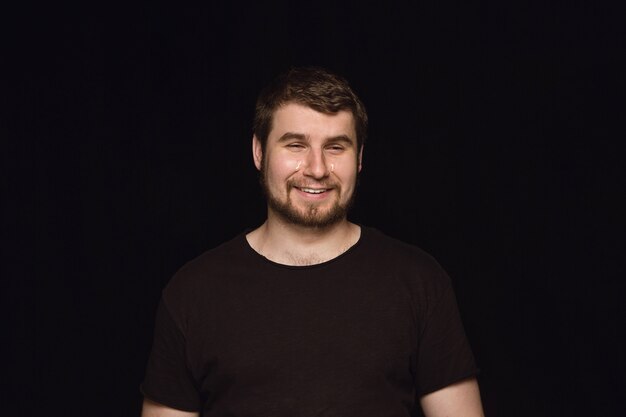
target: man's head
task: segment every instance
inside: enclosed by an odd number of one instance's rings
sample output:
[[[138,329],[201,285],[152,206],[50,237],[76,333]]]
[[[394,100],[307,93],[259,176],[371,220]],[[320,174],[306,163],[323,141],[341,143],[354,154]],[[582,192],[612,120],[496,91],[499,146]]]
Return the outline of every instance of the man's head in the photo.
[[[352,113],[354,120],[359,152],[365,143],[367,135],[368,116],[364,105],[344,78],[325,69],[317,67],[297,67],[289,70],[279,76],[263,89],[257,99],[255,113],[253,129],[255,135],[263,147],[265,146],[268,136],[272,129],[275,112],[281,107],[288,103],[294,103],[309,107],[321,113],[334,114],[342,110]]]
[[[354,200],[358,175],[361,168],[363,143],[365,139],[367,124],[367,116],[363,105],[343,78],[318,68],[293,69],[279,77],[262,92],[258,100],[253,141],[253,153],[255,165],[259,169],[261,184],[268,200],[269,216],[301,226],[310,227],[326,227],[346,219],[347,213]]]

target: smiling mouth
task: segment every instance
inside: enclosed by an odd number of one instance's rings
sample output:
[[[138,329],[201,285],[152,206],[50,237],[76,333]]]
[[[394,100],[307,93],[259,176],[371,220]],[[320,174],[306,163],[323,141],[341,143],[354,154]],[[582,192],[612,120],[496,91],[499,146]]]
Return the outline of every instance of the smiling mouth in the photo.
[[[294,187],[301,191],[310,194],[320,194],[325,192],[329,190],[325,188],[320,189],[316,188],[296,187]]]

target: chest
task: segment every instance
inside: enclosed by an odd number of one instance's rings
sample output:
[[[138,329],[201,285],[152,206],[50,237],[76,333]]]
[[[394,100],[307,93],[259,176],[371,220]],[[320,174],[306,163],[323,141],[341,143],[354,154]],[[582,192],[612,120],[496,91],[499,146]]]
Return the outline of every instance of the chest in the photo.
[[[276,384],[291,386],[335,383],[340,384],[379,384],[386,378],[399,379],[410,378],[411,357],[416,348],[415,320],[409,297],[391,280],[382,278],[344,277],[302,281],[290,280],[241,280],[235,279],[206,295],[203,314],[193,319],[188,334],[188,358],[199,374],[195,376],[211,391],[225,383],[261,387]]]

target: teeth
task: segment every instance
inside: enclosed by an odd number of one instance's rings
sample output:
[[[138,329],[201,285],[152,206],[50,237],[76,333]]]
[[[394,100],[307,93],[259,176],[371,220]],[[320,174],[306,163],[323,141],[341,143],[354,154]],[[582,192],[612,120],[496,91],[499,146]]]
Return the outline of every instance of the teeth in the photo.
[[[302,188],[301,190],[307,193],[317,194],[321,193],[325,191],[325,189],[318,189]]]

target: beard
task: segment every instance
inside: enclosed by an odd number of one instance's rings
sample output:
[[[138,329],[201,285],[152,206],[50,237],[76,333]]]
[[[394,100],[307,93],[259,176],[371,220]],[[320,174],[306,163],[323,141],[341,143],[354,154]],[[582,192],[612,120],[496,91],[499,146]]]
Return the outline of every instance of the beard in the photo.
[[[260,174],[260,183],[270,209],[271,209],[282,218],[288,222],[294,225],[312,228],[324,228],[335,224],[345,219],[353,205],[356,197],[356,187],[349,199],[342,205],[337,197],[330,207],[324,208],[315,203],[308,204],[301,207],[296,207],[290,197],[290,191],[295,188],[295,181],[291,180],[287,182],[287,196],[285,200],[279,199],[270,189],[267,183],[266,176],[266,170],[263,164]],[[341,196],[341,187],[335,185],[334,190]]]

